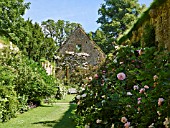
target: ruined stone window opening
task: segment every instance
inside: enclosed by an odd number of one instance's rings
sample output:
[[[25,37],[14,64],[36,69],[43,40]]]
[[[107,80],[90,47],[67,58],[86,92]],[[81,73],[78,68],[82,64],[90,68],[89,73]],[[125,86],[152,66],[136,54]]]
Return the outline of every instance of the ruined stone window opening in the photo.
[[[81,52],[82,50],[82,45],[81,44],[77,44],[76,47],[76,52]]]

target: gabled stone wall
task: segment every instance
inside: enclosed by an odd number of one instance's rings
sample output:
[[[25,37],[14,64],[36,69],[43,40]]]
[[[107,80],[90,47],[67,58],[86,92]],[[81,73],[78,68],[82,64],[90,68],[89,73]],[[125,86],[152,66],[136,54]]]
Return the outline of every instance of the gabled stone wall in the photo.
[[[74,53],[80,52],[89,54],[88,58],[87,56],[87,61],[90,65],[94,66],[98,65],[105,60],[105,55],[102,51],[99,46],[89,39],[89,38],[86,34],[82,29],[83,28],[78,27],[71,35],[61,47],[59,50],[59,53],[64,55],[67,52],[65,51],[72,52],[76,52]],[[78,47],[80,48],[77,48]]]

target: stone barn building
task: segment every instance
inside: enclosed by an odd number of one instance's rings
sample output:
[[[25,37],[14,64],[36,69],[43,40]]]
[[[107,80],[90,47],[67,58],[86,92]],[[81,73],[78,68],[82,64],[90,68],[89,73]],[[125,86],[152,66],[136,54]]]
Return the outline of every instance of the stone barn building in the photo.
[[[90,40],[90,39],[83,29],[81,27],[77,27],[79,28],[76,28],[70,36],[63,44],[59,50],[59,53],[63,55],[67,54],[65,53],[67,52],[82,53],[86,53],[90,56],[88,56],[86,61],[87,61],[89,65],[94,66],[99,66],[103,61],[104,63],[105,58],[105,54],[104,53],[100,48],[94,41]]]

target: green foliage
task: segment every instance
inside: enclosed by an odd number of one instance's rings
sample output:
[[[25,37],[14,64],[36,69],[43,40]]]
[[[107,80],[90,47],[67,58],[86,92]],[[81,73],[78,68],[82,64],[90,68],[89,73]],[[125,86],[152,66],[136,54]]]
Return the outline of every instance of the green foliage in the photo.
[[[56,81],[54,77],[52,76],[48,76],[45,70],[39,65],[36,62],[21,54],[21,52],[17,50],[16,46],[10,44],[10,46],[6,44],[5,46],[4,44],[4,48],[0,49],[1,52],[0,57],[0,76],[1,74],[0,83],[1,93],[0,97],[1,101],[0,106],[0,111],[1,115],[0,118],[3,122],[8,120],[15,115],[16,111],[23,112],[28,110],[28,103],[27,105],[28,100],[33,101],[41,100],[42,99],[46,97],[50,97],[50,96],[55,94],[57,90],[56,85]]]
[[[15,92],[13,87],[7,85],[5,86],[0,85],[0,93],[1,91],[0,96],[0,121],[5,122],[9,120],[11,118],[16,116],[16,113],[18,109],[17,97],[16,92]]]
[[[15,36],[17,30],[21,29],[22,24],[24,20],[21,16],[23,16],[25,12],[25,10],[29,8],[29,3],[24,3],[24,0],[11,0],[7,2],[6,0],[1,0],[0,5],[0,35],[7,36],[5,37],[11,38],[17,40],[19,39]]]
[[[18,76],[16,80],[16,84],[15,89],[19,95],[26,95],[30,98],[29,99],[33,100],[45,98],[46,95],[47,97],[53,94],[54,94],[56,88],[55,87],[55,80],[52,76],[48,76],[43,68],[33,61],[31,61],[26,58],[24,60],[23,58],[21,65],[19,65],[18,74]]]
[[[134,21],[136,21],[137,18],[141,12],[145,7],[143,6],[141,7],[136,0],[105,0],[105,3],[102,4],[101,8],[99,8],[98,12],[100,16],[96,22],[101,24],[100,31],[103,31],[102,34],[104,38],[103,37],[101,41],[100,38],[101,36],[98,35],[99,30],[96,31],[93,38],[94,38],[94,41],[97,42],[97,43],[106,54],[110,52],[110,51],[114,49],[113,44],[114,41],[127,30],[133,25]]]
[[[0,36],[4,36],[6,37],[16,45],[17,45],[19,49],[23,51],[23,54],[27,55],[28,57],[33,59],[34,61],[39,62],[42,56],[49,60],[52,60],[54,55],[57,48],[53,39],[49,37],[46,37],[46,39],[42,30],[38,23],[33,24],[31,20],[24,21],[24,18],[21,17],[24,15],[26,9],[29,9],[29,4],[31,3],[25,3],[24,0],[11,0],[8,2],[7,2],[3,0],[3,1],[0,2]]]
[[[142,13],[137,20],[129,30],[125,33],[124,34],[124,35],[119,38],[121,39],[118,39],[118,43],[120,44],[132,36],[132,33],[135,29],[136,31],[138,27],[139,28],[142,24],[150,19],[149,11],[152,9],[154,9],[164,3],[166,0],[160,0],[162,1],[156,0],[154,0],[151,4],[149,8],[148,8],[143,12]]]
[[[107,36],[105,34],[102,30],[99,29],[97,30],[93,33],[94,32],[91,32],[88,34],[91,40],[93,40],[102,50],[105,54],[108,54],[110,50],[111,51],[113,48],[113,46],[112,41],[108,40],[107,41]]]
[[[136,0],[115,0],[117,1],[109,0],[105,0],[105,2],[98,11],[99,15],[101,15],[97,21],[99,23],[101,23],[101,28],[107,35],[107,37],[110,37],[115,38],[119,36],[119,34],[121,34],[131,26],[133,22],[137,19],[137,17],[140,13],[143,8],[144,7],[140,7]]]
[[[18,110],[20,113],[24,113],[24,112],[29,110],[29,107],[27,101],[28,103],[28,97],[25,95],[21,96],[18,96],[17,99],[19,103],[18,104]]]
[[[50,19],[46,20],[48,21],[44,21],[41,23],[41,27],[42,26],[45,37],[48,37],[54,39],[57,46],[61,47],[62,44],[77,27],[81,25],[80,24],[74,23],[70,23],[69,21],[59,20],[56,22],[54,20]]]
[[[121,117],[126,117],[128,121],[132,127],[137,127],[141,128],[150,126],[153,122],[155,127],[164,127],[164,122],[166,118],[170,116],[169,110],[170,106],[169,102],[170,96],[169,98],[170,89],[169,91],[170,79],[169,81],[170,76],[169,72],[170,68],[170,54],[166,51],[160,51],[155,47],[146,47],[139,51],[140,48],[135,48],[131,46],[119,46],[108,58],[105,65],[98,73],[98,77],[94,77],[93,80],[84,87],[83,88],[76,97],[75,101],[77,102],[78,106],[76,112],[77,116],[76,120],[78,125],[82,127],[86,125],[96,128],[103,127],[111,127],[114,123],[114,127],[122,127],[128,123],[121,121]],[[118,74],[120,73],[125,74],[125,77],[119,77]],[[160,102],[160,98],[163,100]]]
[[[143,38],[142,36],[143,40],[141,41],[145,43],[141,45],[144,47],[149,47],[156,46],[156,48],[158,44],[156,44],[155,39],[155,31],[154,27],[148,24],[147,23],[144,29]]]

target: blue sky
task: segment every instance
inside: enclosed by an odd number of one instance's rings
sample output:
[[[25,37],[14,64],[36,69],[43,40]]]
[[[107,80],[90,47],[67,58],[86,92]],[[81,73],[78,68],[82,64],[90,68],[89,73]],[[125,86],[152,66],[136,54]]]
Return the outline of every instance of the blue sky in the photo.
[[[82,25],[86,32],[93,31],[95,31],[99,26],[96,22],[99,16],[98,14],[98,10],[100,7],[103,2],[104,4],[104,0],[25,0],[25,2],[29,2],[31,3],[30,8],[31,9],[27,10],[24,16],[25,19],[29,18],[33,20],[33,22],[35,22],[42,23],[40,22],[45,21],[48,19],[52,19],[56,21],[60,19],[61,20],[62,20],[79,23]],[[150,4],[153,0],[139,0],[140,5],[141,4],[146,4],[148,7]]]

